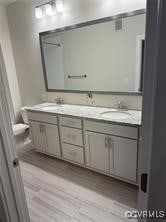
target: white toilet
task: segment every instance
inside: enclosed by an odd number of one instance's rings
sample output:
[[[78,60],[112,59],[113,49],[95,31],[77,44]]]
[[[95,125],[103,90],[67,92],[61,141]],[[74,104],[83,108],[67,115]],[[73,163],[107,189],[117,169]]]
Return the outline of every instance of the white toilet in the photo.
[[[30,148],[31,146],[31,142],[29,130],[30,127],[29,126],[27,114],[26,109],[26,107],[22,107],[21,109],[21,113],[24,123],[14,124],[13,127],[13,131],[15,139],[16,144],[16,148],[18,152],[23,151],[26,149]]]

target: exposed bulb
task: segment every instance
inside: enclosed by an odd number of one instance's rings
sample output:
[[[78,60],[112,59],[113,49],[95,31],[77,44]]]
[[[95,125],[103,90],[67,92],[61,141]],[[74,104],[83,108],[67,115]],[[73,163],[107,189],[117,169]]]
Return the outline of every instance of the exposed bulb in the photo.
[[[56,0],[56,9],[58,13],[64,12],[63,11],[64,9],[63,0]]]
[[[35,15],[37,19],[42,19],[43,15],[42,9],[40,7],[36,7],[35,10]]]
[[[47,16],[52,16],[53,14],[53,8],[51,4],[46,4],[45,7],[45,12]]]

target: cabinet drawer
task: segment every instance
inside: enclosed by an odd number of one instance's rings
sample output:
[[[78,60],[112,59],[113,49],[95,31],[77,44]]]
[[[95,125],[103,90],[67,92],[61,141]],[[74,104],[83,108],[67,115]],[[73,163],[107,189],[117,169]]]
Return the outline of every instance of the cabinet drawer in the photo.
[[[112,124],[105,123],[92,121],[85,120],[85,130],[97,132],[99,132],[107,134],[115,135],[119,136],[124,137],[135,139],[139,138],[138,137],[138,128],[125,126]]]
[[[28,111],[27,113],[28,115],[28,119],[31,120],[43,122],[53,124],[57,124],[57,117],[55,115],[51,115],[43,113],[32,112]]]
[[[65,126],[67,126],[81,129],[82,128],[82,124],[80,119],[76,118],[68,117],[61,117],[59,119],[60,121],[60,125]]]
[[[71,160],[71,161],[79,163],[84,164],[84,155],[83,148],[68,144],[62,143],[62,156],[66,159]]]
[[[80,146],[84,146],[83,145],[82,130],[72,128],[64,127],[63,126],[60,128],[61,132],[61,138],[62,142],[64,142]]]

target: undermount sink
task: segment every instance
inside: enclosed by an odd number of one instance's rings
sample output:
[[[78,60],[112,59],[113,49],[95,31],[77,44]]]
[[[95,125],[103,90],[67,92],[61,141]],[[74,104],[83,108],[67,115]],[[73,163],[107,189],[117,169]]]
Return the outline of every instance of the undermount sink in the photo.
[[[41,107],[40,109],[44,111],[53,111],[58,108],[55,106],[48,106],[46,107]]]
[[[104,117],[106,117],[114,119],[126,119],[132,116],[131,115],[131,114],[126,111],[127,112],[123,111],[105,111],[107,112],[103,112],[100,114]]]
[[[40,107],[41,110],[46,111],[53,111],[58,109],[56,108],[60,108],[58,107],[63,105],[47,105],[49,106]]]

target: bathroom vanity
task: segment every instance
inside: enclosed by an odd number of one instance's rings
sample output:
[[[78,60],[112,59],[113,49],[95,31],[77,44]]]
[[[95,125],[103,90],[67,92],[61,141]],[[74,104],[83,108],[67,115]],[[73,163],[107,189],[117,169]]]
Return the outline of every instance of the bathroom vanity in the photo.
[[[138,10],[131,13],[119,14],[113,17],[109,17],[48,31],[39,34],[43,69],[46,91],[50,92],[87,93],[87,105],[89,100],[93,103],[92,97],[94,93],[99,94],[128,95],[134,95],[141,96],[143,83],[143,66],[145,35],[145,10]],[[30,124],[33,143],[37,151],[68,161],[99,172],[138,185],[139,159],[139,130],[141,123],[141,112],[121,109],[117,110],[108,108],[84,106],[72,105],[57,105],[53,103],[47,103],[28,108],[28,117]],[[123,106],[118,108],[124,108]]]
[[[65,104],[63,105],[58,105],[51,103],[45,103],[27,109],[33,143],[34,148],[39,152],[59,158],[82,166],[99,172],[134,184],[138,184],[139,154],[139,130],[141,123],[141,111],[124,111],[107,108],[70,105]]]

